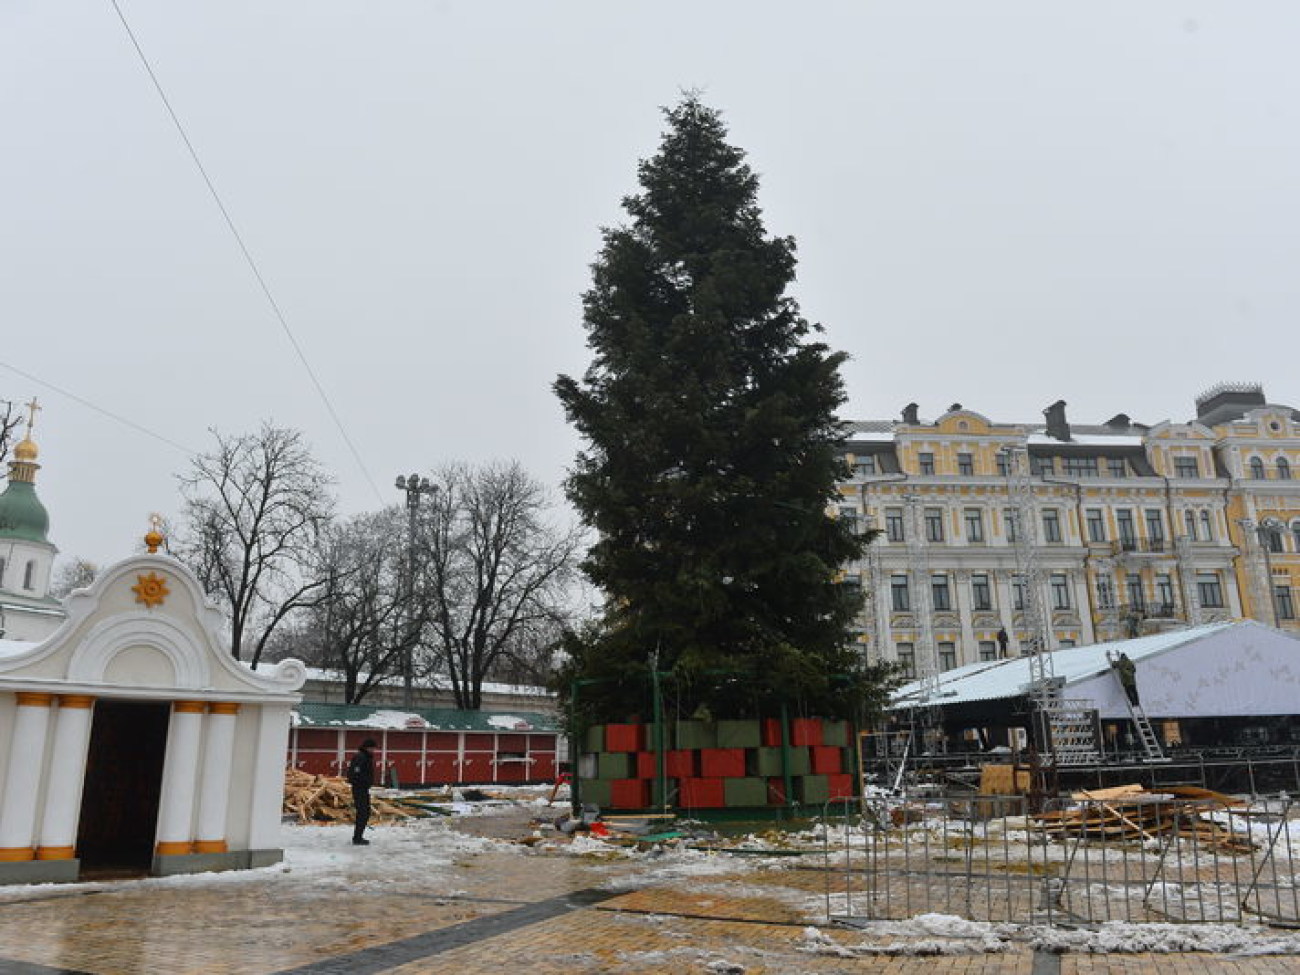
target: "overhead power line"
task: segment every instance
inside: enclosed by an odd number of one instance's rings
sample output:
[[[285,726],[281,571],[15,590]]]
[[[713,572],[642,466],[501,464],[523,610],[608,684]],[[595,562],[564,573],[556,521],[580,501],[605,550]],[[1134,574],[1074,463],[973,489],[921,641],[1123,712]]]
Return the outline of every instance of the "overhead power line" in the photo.
[[[169,116],[255,279],[300,362],[359,468],[381,505],[385,502],[324,387],[310,363],[215,186],[140,44],[117,0],[110,1]]]
[[[70,399],[98,413],[174,448],[189,456],[197,456],[199,452],[120,415],[97,405],[75,394],[8,363],[0,361],[0,367],[8,370],[30,381]]]

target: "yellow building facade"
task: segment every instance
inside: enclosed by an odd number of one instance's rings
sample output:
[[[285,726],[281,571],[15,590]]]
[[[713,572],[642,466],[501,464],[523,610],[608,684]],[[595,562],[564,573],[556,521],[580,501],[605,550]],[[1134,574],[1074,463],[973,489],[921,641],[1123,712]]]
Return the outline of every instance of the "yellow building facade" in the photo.
[[[1300,582],[1300,411],[1267,402],[1261,386],[1225,383],[1197,398],[1195,419],[1147,426],[1120,414],[1100,425],[1070,425],[1063,401],[1045,409],[1046,423],[1003,424],[955,404],[932,422],[922,422],[913,403],[898,420],[851,423],[844,451],[851,476],[840,485],[839,516],[862,528],[882,532],[861,562],[845,567],[845,580],[862,585],[865,601],[858,634],[867,659],[898,661],[915,673],[1017,654],[1030,638],[1025,619],[1026,579],[1037,580],[1037,602],[1052,649],[1127,637],[1182,626],[1246,617],[1300,633],[1296,590]],[[1022,517],[1034,570],[1026,575],[1026,548],[1014,539]],[[1014,472],[1027,459],[1029,477],[1017,479]]]

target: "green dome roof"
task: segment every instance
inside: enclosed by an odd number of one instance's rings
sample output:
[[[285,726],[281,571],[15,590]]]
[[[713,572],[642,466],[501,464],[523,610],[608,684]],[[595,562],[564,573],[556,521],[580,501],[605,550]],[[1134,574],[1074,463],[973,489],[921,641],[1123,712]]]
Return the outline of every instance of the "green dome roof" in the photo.
[[[11,479],[6,490],[0,496],[0,539],[15,539],[48,544],[47,532],[49,525],[48,512],[36,494],[34,483]]]

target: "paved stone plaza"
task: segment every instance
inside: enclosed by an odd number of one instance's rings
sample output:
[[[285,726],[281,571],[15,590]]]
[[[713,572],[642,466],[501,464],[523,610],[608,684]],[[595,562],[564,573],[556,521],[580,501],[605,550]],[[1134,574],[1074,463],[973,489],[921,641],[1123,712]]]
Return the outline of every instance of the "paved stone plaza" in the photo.
[[[548,837],[528,846],[530,811],[525,807],[504,814],[376,829],[372,847],[352,848],[346,828],[286,827],[287,863],[261,871],[109,883],[0,889],[0,973],[332,973],[517,972],[521,975],[576,975],[580,973],[938,973],[1036,975],[1149,972],[1297,973],[1300,959],[1292,955],[1251,955],[1242,947],[1216,952],[1113,954],[1037,950],[1029,939],[933,936],[921,925],[844,930],[825,924],[825,874],[820,856],[755,857],[697,853],[634,856],[579,841],[581,855]]]

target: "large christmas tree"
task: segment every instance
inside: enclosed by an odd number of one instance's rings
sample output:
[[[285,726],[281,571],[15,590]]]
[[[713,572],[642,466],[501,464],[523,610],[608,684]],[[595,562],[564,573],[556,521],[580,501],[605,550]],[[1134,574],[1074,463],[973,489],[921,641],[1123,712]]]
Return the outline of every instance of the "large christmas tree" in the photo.
[[[758,180],[728,136],[720,114],[691,95],[665,113],[669,125],[657,154],[639,166],[640,193],[623,200],[631,223],[607,231],[583,310],[593,360],[581,380],[561,375],[554,388],[585,443],[567,482],[568,495],[596,535],[584,569],[608,598],[604,620],[570,643],[570,676],[594,686],[581,696],[588,719],[614,719],[646,710],[651,667],[668,674],[678,711],[702,707],[716,717],[769,713],[782,702],[812,713],[846,713],[858,702],[865,683],[847,630],[860,602],[856,589],[836,583],[837,569],[861,553],[863,541],[826,513],[843,472],[836,411],[845,398],[839,368],[845,357],[809,337],[821,329],[805,320],[788,292],[796,264],[793,239],[767,235],[756,199]]]

